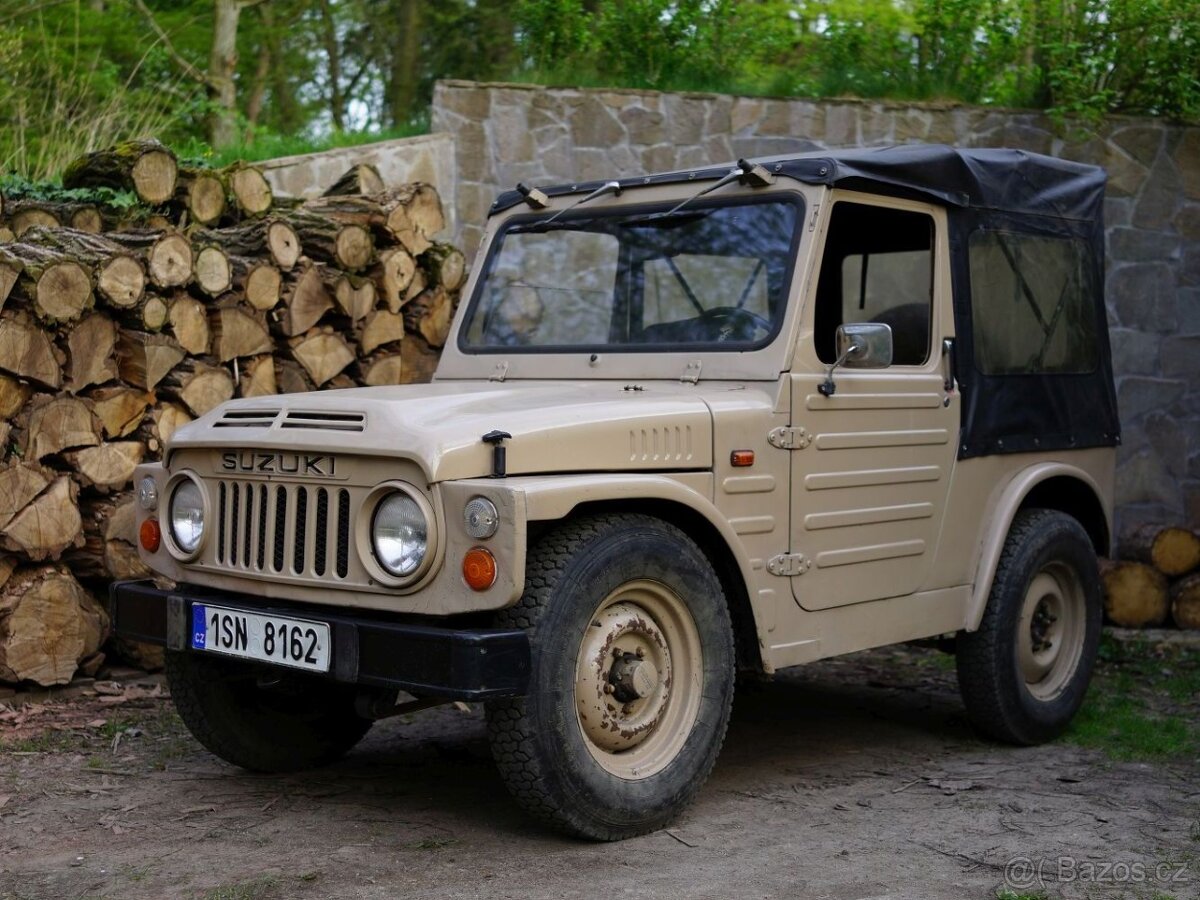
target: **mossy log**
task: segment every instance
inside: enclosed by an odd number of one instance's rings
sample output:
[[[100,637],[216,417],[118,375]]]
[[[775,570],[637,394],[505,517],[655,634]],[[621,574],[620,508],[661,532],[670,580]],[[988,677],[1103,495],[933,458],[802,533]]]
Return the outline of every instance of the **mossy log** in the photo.
[[[30,243],[18,242],[0,245],[0,305],[22,305],[29,309],[39,318],[50,323],[68,323],[77,319],[94,304],[91,269],[68,252]]]
[[[207,226],[218,222],[226,211],[227,203],[227,191],[226,184],[219,171],[203,168],[183,167],[179,170],[175,200],[176,204],[186,211],[190,222]]]
[[[156,141],[138,140],[124,142],[113,147],[89,153],[69,164],[63,173],[62,182],[65,188],[109,187],[120,190],[132,190],[144,202],[153,206],[164,203],[172,198],[175,192],[178,169],[176,158],[169,148]]]
[[[141,298],[147,282],[143,262],[147,255],[142,249],[130,250],[110,238],[75,229],[33,228],[24,235],[23,242],[58,251],[92,268],[95,274],[95,287],[98,294],[111,305],[124,308],[134,306]]]
[[[370,264],[374,255],[374,246],[370,232],[366,227],[356,224],[345,224],[302,208],[285,214],[284,218],[299,238],[304,254],[313,259],[328,263],[351,272],[362,270]]]
[[[428,274],[428,284],[438,285],[448,291],[456,291],[461,288],[466,278],[467,271],[464,255],[452,245],[444,243],[434,243],[420,258],[420,264]]]
[[[296,233],[287,223],[276,218],[266,218],[232,227],[215,229],[195,228],[189,230],[189,236],[198,244],[212,244],[222,248],[231,256],[258,258],[267,257],[282,270],[287,271],[293,268],[301,255],[301,243]]]
[[[227,184],[235,206],[244,215],[250,217],[260,216],[271,210],[273,203],[273,194],[269,184],[259,167],[240,162],[223,169],[220,175]]]

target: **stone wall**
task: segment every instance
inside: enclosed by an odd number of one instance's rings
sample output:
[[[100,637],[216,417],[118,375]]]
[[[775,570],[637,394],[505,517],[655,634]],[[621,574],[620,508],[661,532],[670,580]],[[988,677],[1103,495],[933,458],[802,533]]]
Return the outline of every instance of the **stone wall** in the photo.
[[[378,169],[388,185],[419,181],[431,183],[438,189],[445,207],[448,233],[455,233],[457,212],[455,150],[454,138],[450,135],[434,133],[426,135],[333,149],[316,153],[286,157],[260,163],[273,190],[280,194],[299,197],[313,197],[319,195],[355,164],[374,164]]]
[[[1124,442],[1119,452],[1117,500],[1121,520],[1185,521],[1200,528],[1200,128],[1169,125],[1154,119],[1113,117],[1092,134],[1064,134],[1039,113],[951,105],[922,105],[861,101],[807,101],[627,90],[601,91],[447,81],[436,85],[432,127],[453,136],[457,145],[458,234],[462,247],[476,247],[491,200],[520,181],[541,184],[588,180],[707,165],[748,157],[828,148],[914,142],[1021,148],[1105,166],[1110,177],[1106,207],[1108,264],[1107,295]]]

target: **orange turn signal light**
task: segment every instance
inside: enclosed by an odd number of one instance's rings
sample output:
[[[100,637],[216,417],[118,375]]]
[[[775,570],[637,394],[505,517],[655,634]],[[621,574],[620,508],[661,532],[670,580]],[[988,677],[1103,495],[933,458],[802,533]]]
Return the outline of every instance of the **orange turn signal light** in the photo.
[[[755,461],[755,452],[752,450],[735,450],[731,452],[730,461],[732,467],[748,467],[753,465]]]
[[[495,583],[497,575],[497,566],[495,558],[486,548],[476,547],[467,551],[463,558],[462,569],[464,579],[469,587],[476,591],[485,591]]]
[[[151,553],[157,552],[161,544],[161,530],[157,519],[153,518],[148,518],[142,522],[139,531],[139,535],[141,546],[147,551]]]

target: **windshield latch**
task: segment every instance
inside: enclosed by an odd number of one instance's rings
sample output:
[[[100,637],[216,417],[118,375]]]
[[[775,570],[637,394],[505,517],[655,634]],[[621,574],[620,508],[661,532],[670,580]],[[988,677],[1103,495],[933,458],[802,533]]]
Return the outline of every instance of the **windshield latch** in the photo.
[[[494,381],[501,382],[505,381],[509,365],[508,361],[504,361],[496,364],[492,373],[489,377],[489,381]]]
[[[522,182],[517,184],[516,189],[522,196],[526,203],[531,207],[535,209],[543,209],[548,207],[550,202],[549,197],[542,191],[535,187],[529,186]]]
[[[702,367],[702,360],[694,360],[688,362],[683,373],[679,380],[684,383],[696,384],[699,380]]]

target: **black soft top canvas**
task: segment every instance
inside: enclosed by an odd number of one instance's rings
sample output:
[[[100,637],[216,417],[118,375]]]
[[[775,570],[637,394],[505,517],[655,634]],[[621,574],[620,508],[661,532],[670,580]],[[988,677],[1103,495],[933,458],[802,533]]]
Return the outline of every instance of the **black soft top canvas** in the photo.
[[[954,350],[956,379],[964,402],[959,457],[1116,445],[1120,439],[1104,298],[1104,247],[1103,204],[1106,175],[1102,168],[1014,149],[962,149],[939,145],[904,145],[870,149],[854,149],[754,159],[772,174],[808,183],[935,202],[948,208],[956,338]],[[971,234],[980,230],[1055,236],[1079,241],[1086,249],[1087,285],[1092,302],[1100,360],[1094,372],[1082,374],[1024,374],[984,375],[974,364],[970,271],[967,250]],[[699,183],[724,176],[733,166],[726,165],[618,180],[623,188],[690,181]],[[549,196],[591,192],[604,181],[541,187]],[[491,210],[492,215],[524,202],[523,192],[514,189],[498,196]]]

